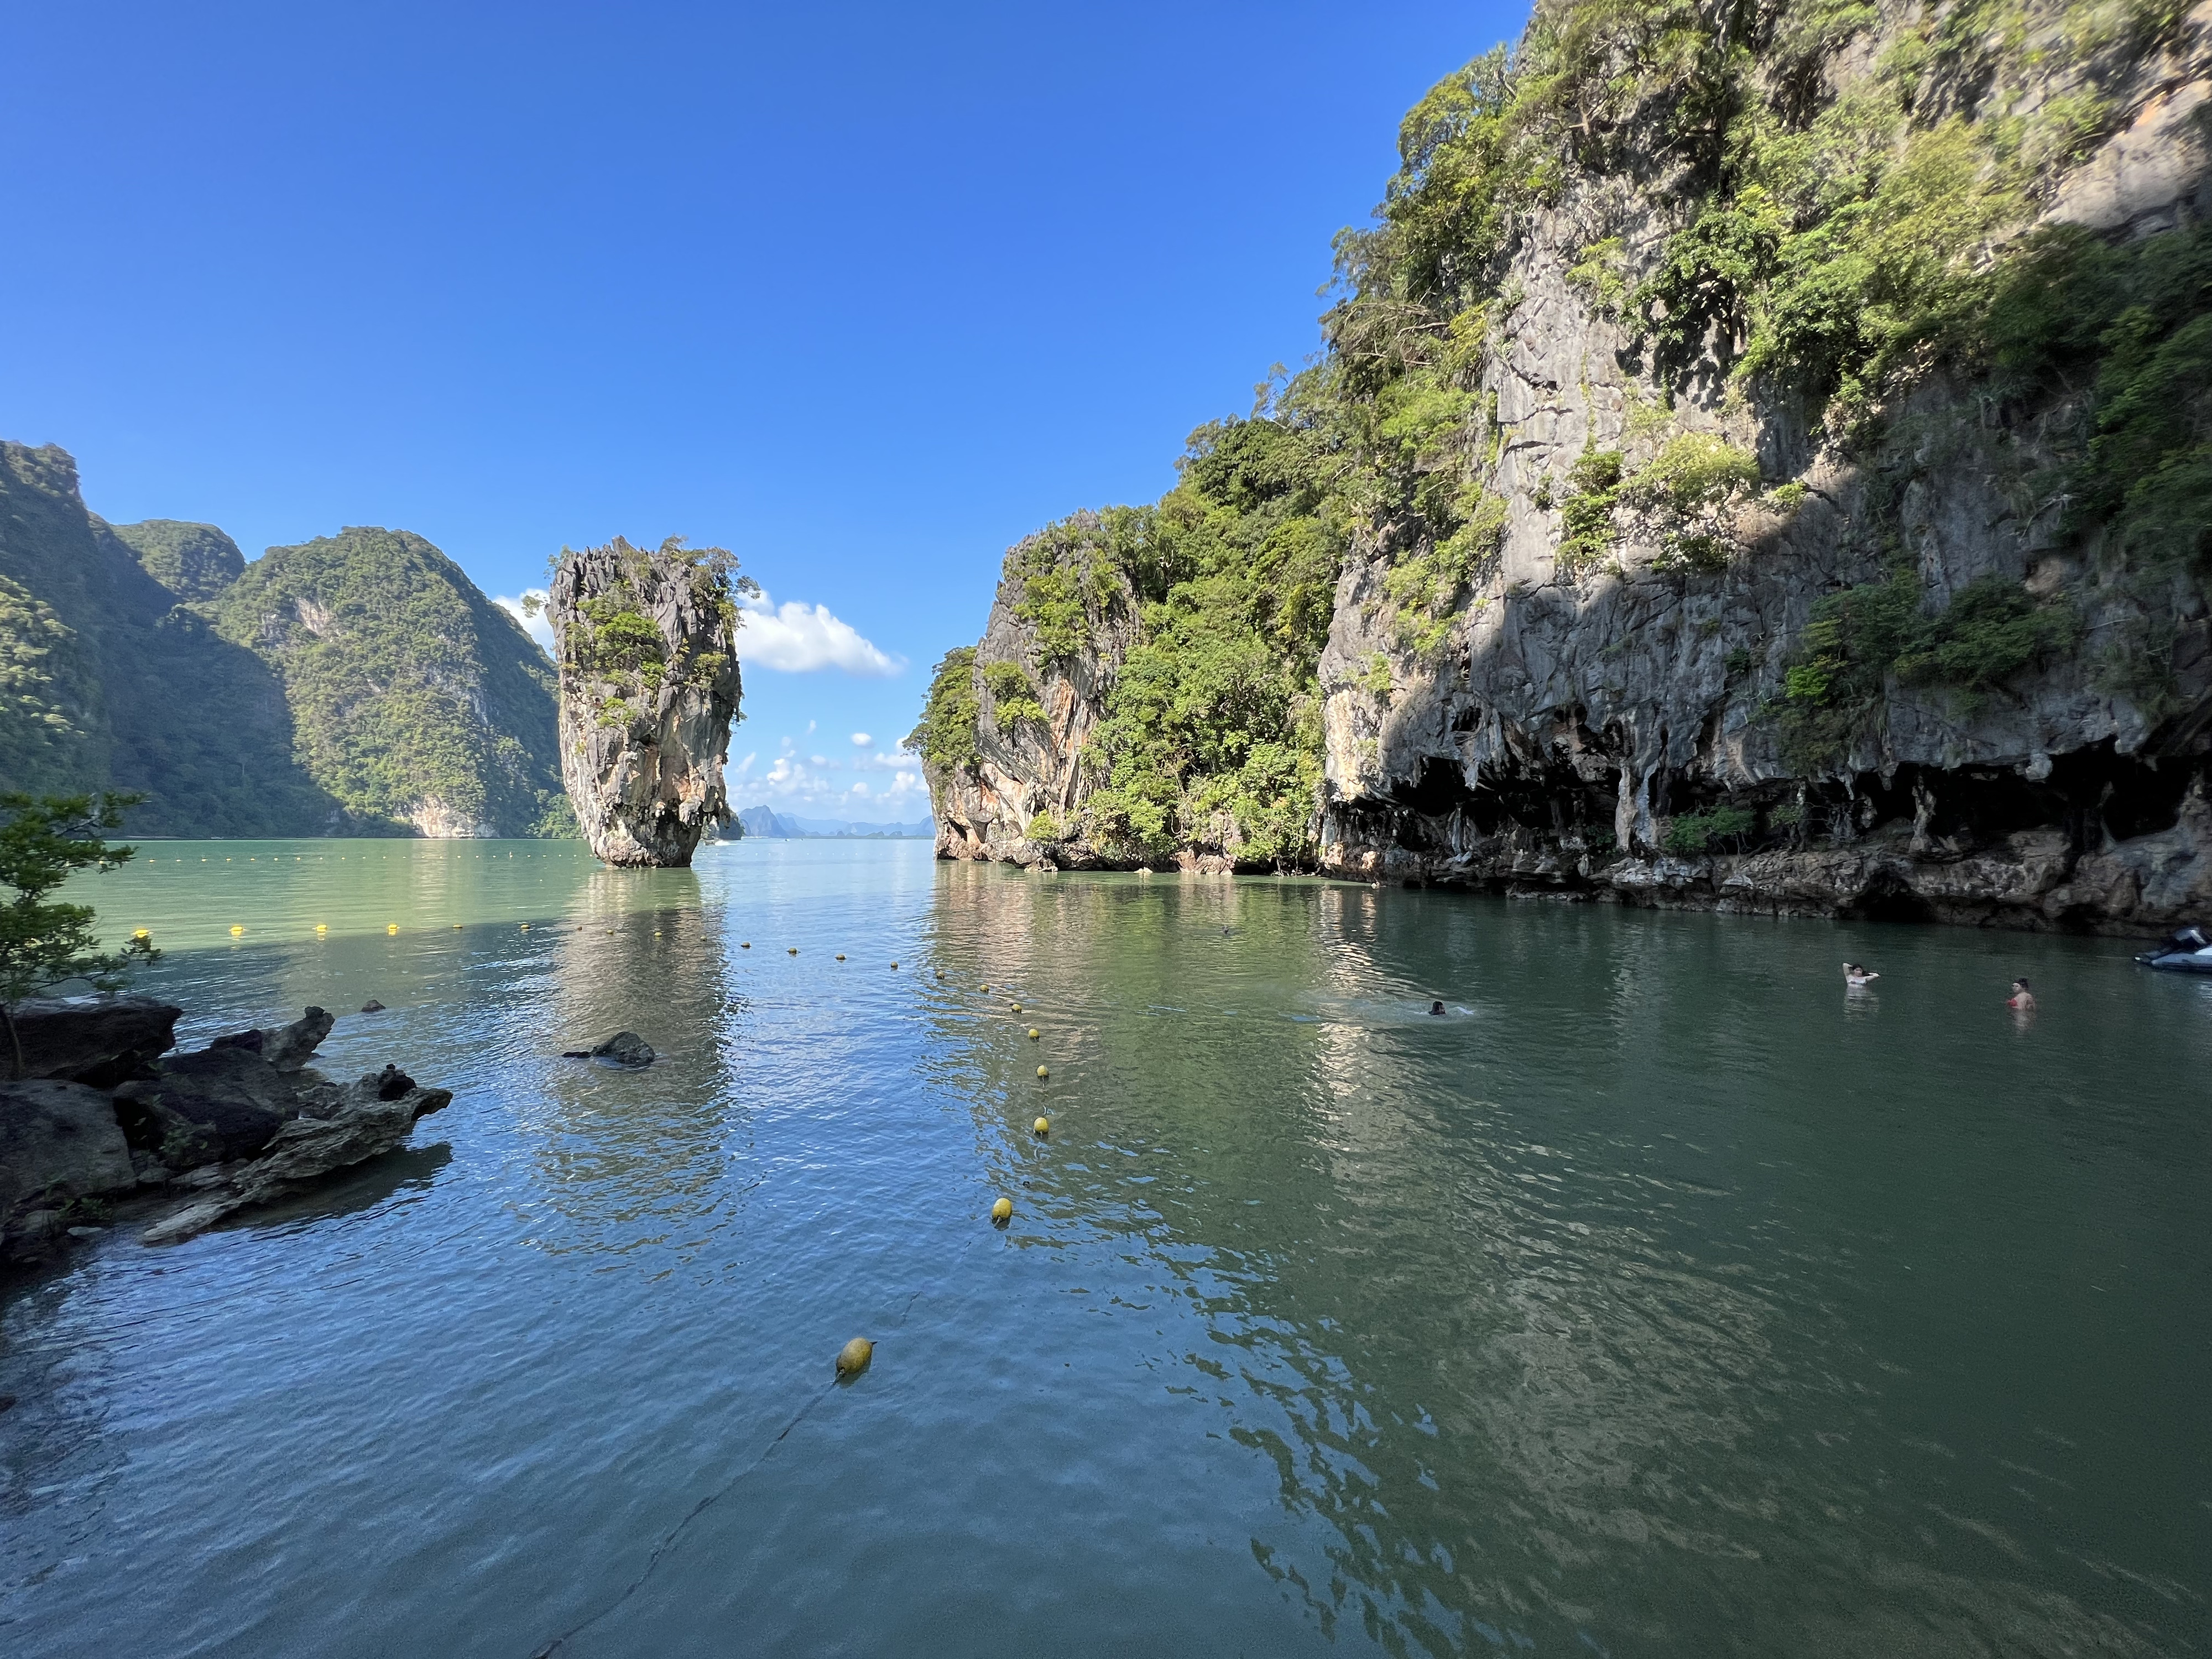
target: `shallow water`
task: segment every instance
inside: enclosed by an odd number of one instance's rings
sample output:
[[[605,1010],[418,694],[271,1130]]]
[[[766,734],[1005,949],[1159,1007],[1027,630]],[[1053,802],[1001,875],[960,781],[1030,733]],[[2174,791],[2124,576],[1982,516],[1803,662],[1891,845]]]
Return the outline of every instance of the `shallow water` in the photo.
[[[116,930],[146,925],[171,951],[148,980],[189,1006],[193,1039],[321,1004],[348,1013],[324,1054],[340,1076],[394,1060],[457,1096],[398,1153],[311,1200],[160,1252],[112,1231],[59,1270],[1,1293],[0,1572],[0,1649],[20,1655],[746,1654],[2194,1654],[2212,1631],[2212,985],[2144,974],[2112,942],[1632,913],[1291,881],[1031,876],[933,862],[927,843],[748,842],[704,851],[694,872],[612,873],[567,843],[161,843],[89,890]],[[665,1056],[632,1074],[556,1057],[625,1025]],[[871,1370],[840,1388],[830,1361],[855,1333],[878,1341]],[[2001,1003],[2014,973],[2035,980],[2043,1010],[2022,1026]],[[1844,957],[1882,969],[1872,994],[1844,993]]]

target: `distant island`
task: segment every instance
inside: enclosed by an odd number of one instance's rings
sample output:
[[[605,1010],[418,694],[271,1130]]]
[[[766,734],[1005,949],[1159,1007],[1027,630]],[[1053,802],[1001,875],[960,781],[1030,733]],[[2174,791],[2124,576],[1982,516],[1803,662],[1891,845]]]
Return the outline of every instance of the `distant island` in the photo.
[[[887,838],[929,839],[934,836],[933,821],[926,818],[907,823],[877,823],[815,818],[777,813],[763,804],[741,811],[737,817],[745,836],[774,838]]]
[[[553,665],[519,623],[429,541],[404,531],[356,526],[248,560],[217,526],[166,520],[112,525],[84,507],[74,459],[63,449],[0,441],[0,787],[61,794],[120,788],[146,796],[128,824],[133,834],[185,836],[350,835],[558,836],[577,832],[560,773]]]

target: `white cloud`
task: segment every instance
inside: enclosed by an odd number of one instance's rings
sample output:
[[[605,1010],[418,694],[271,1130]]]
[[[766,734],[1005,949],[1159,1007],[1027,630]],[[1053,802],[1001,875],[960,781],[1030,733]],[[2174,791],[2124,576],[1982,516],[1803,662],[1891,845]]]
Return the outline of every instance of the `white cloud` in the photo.
[[[919,777],[921,763],[921,757],[908,751],[878,751],[872,755],[855,757],[852,763],[855,769],[911,772]]]
[[[867,821],[910,821],[927,815],[929,807],[926,785],[913,757],[884,755],[855,759],[855,767],[872,767],[890,772],[888,779],[872,783],[864,780],[846,786],[830,775],[838,766],[787,751],[776,758],[766,772],[746,778],[741,787],[732,787],[732,804],[741,807],[766,801],[779,810]],[[748,768],[741,764],[738,770],[743,777]]]
[[[866,748],[874,741],[869,733],[863,732],[854,732],[851,737],[851,740],[855,746]]]
[[[765,592],[744,604],[737,642],[738,657],[744,665],[797,673],[836,667],[855,676],[883,678],[902,672],[906,659],[882,651],[825,607],[792,600],[775,606]]]
[[[550,656],[554,653],[555,637],[551,625],[541,608],[535,616],[525,614],[524,600],[534,599],[541,607],[549,596],[543,588],[526,589],[520,597],[495,596],[492,603],[510,613]]]

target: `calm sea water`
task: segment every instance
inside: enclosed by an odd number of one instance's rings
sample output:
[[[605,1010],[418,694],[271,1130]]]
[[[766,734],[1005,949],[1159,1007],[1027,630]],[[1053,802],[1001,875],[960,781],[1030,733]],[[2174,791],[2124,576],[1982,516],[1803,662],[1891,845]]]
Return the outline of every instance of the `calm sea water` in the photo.
[[[571,844],[395,842],[161,844],[89,889],[116,931],[145,925],[171,952],[149,984],[189,1006],[188,1036],[380,999],[386,1012],[344,1016],[324,1054],[341,1076],[394,1060],[457,1097],[404,1151],[313,1197],[165,1251],[112,1231],[58,1270],[1,1293],[0,1572],[0,1649],[15,1655],[775,1654],[2172,1655],[2212,1647],[2212,986],[2147,975],[2112,942],[1640,914],[1291,881],[1032,876],[934,864],[925,843],[748,842],[705,851],[693,872],[608,872]],[[632,1074],[556,1057],[622,1026],[644,1033],[665,1058]],[[831,1359],[850,1335],[876,1339],[872,1368],[841,1388]],[[2043,998],[2024,1026],[2002,1004],[2016,972]],[[1844,957],[1882,970],[1873,994],[1845,994]]]

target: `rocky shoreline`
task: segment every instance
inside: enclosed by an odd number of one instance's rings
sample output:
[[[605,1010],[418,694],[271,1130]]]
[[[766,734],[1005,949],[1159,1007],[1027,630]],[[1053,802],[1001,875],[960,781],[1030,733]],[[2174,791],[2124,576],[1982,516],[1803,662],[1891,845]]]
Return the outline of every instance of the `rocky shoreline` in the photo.
[[[194,1052],[173,1053],[179,1007],[149,997],[109,996],[24,1001],[11,1012],[23,1059],[19,1078],[0,1083],[0,1267],[36,1264],[120,1221],[146,1221],[141,1241],[161,1245],[187,1239],[235,1212],[299,1192],[324,1177],[400,1146],[420,1119],[448,1105],[452,1091],[422,1086],[394,1065],[342,1085],[307,1064],[336,1022],[329,1012],[312,1006],[290,1024],[231,1033]]]

